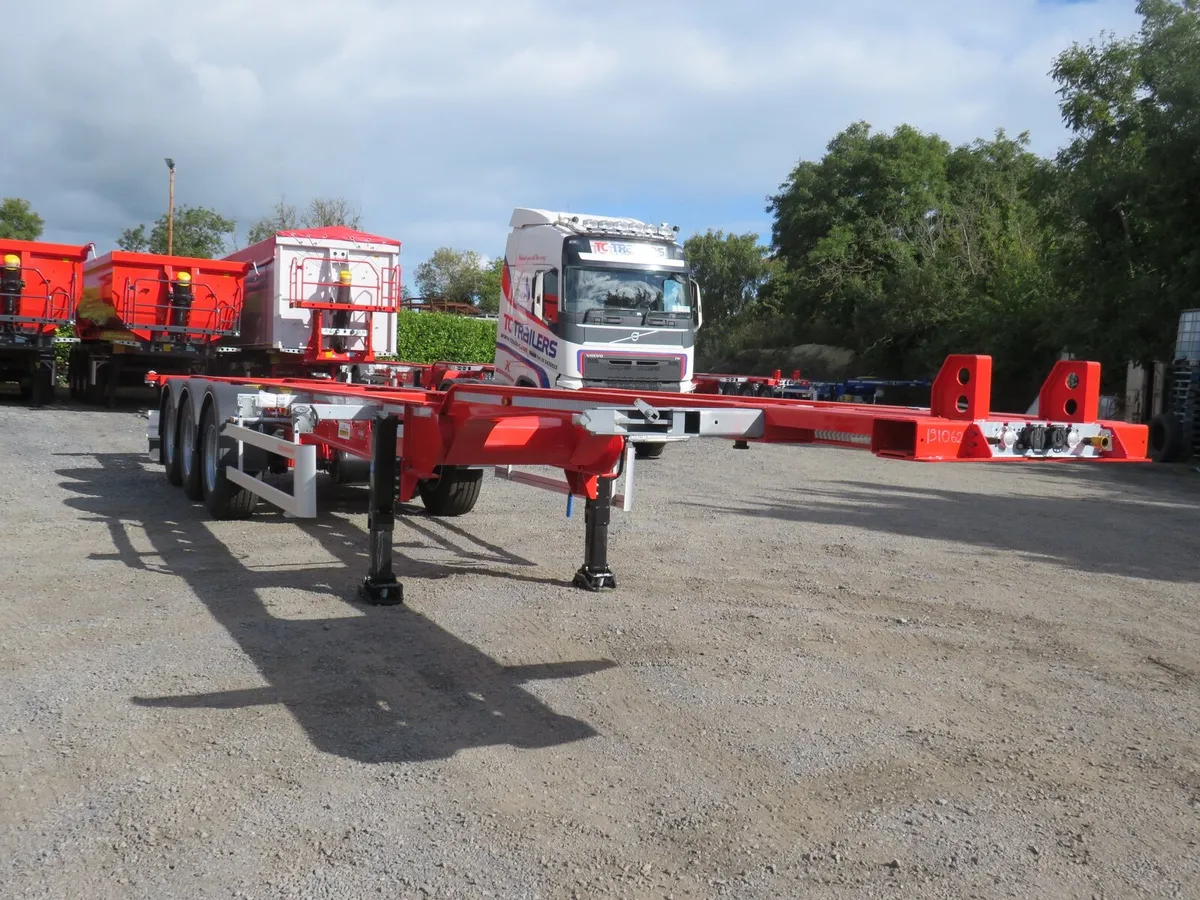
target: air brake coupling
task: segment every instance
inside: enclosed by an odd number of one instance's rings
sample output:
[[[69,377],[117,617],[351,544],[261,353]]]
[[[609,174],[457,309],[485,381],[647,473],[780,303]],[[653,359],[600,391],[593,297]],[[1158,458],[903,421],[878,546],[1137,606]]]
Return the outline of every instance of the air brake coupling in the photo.
[[[170,285],[171,303],[171,326],[182,327],[186,326],[189,312],[193,302],[194,294],[191,274],[186,271],[178,271]]]

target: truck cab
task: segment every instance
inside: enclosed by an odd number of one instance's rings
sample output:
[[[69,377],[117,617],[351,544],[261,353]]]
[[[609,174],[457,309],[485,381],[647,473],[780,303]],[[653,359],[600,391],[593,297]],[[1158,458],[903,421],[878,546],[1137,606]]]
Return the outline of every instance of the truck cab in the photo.
[[[511,217],[503,267],[494,378],[498,382],[561,389],[600,388],[688,393],[694,391],[694,338],[703,321],[699,287],[689,276],[683,249],[677,240],[678,227],[648,225],[637,220],[517,208]]]

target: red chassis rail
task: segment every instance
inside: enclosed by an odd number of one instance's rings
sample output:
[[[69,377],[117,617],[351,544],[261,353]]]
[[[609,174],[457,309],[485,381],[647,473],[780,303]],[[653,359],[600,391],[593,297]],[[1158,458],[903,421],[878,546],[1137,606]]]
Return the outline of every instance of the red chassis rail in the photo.
[[[721,437],[745,448],[749,442],[815,444],[866,449],[882,457],[919,461],[1146,461],[1147,426],[1097,420],[1100,371],[1095,362],[1058,362],[1039,394],[1039,416],[992,414],[989,407],[991,360],[986,356],[949,356],[933,385],[930,409],[778,399],[593,390],[568,391],[518,387],[461,379],[439,391],[296,379],[212,378],[150,374],[146,380],[162,388],[156,425],[160,454],[171,479],[220,518],[249,515],[255,505],[246,490],[300,516],[315,516],[314,481],[318,457],[329,464],[341,456],[370,461],[370,572],[362,589],[369,602],[399,602],[400,587],[391,570],[391,531],[396,504],[418,495],[434,515],[459,515],[473,507],[483,466],[548,466],[564,471],[566,492],[586,499],[587,551],[575,583],[593,590],[616,584],[606,560],[607,527],[614,480],[632,463],[631,444],[640,440],[685,439],[695,436]],[[253,455],[254,447],[293,459],[295,499],[256,479],[272,465]],[[474,479],[468,504],[436,509],[428,494],[469,484],[463,473]]]

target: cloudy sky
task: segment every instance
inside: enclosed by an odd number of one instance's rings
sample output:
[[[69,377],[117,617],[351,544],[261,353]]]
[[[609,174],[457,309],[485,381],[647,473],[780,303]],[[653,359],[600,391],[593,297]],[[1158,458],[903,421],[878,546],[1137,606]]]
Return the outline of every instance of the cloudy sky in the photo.
[[[0,195],[27,197],[47,221],[46,239],[111,246],[123,227],[152,220],[167,207],[167,155],[177,160],[176,204],[208,205],[247,226],[283,195],[299,205],[318,195],[345,196],[362,211],[364,227],[402,240],[406,276],[438,245],[499,254],[513,206],[538,206],[674,222],[687,234],[710,227],[770,234],[765,202],[799,158],[817,158],[834,133],[859,118],[882,130],[904,121],[958,143],[995,132],[1031,130],[1034,150],[1049,156],[1066,140],[1049,71],[1056,52],[1108,30],[1127,35],[1139,26],[1134,0],[715,0],[571,3],[542,0],[213,0],[171,3],[156,0],[52,0],[9,7],[4,77],[19,84],[21,101],[0,142]]]

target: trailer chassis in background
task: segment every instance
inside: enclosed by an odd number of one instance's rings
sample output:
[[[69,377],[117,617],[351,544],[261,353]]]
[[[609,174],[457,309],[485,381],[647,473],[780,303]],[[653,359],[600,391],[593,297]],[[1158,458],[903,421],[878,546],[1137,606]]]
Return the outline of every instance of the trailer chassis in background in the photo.
[[[718,437],[746,449],[751,442],[825,445],[866,450],[885,458],[916,461],[1047,461],[1146,462],[1147,426],[1097,419],[1101,367],[1093,362],[1059,361],[1039,394],[1040,417],[990,412],[990,356],[950,356],[934,382],[930,409],[788,400],[602,390],[556,390],[461,381],[440,390],[405,389],[293,379],[270,380],[149,375],[147,381],[160,387],[160,403],[150,416],[147,437],[169,480],[219,519],[247,518],[261,499],[300,519],[315,517],[317,476],[344,455],[367,463],[369,564],[360,595],[372,604],[402,603],[402,589],[392,565],[392,535],[397,505],[419,497],[429,514],[459,516],[475,507],[485,467],[510,480],[585,499],[585,553],[573,583],[591,591],[617,585],[606,555],[611,506],[632,509],[634,452],[638,442]],[[518,466],[548,466],[564,471],[564,481],[513,470]],[[291,493],[266,482],[268,473],[292,473]],[[625,494],[614,499],[614,480],[625,475]]]

